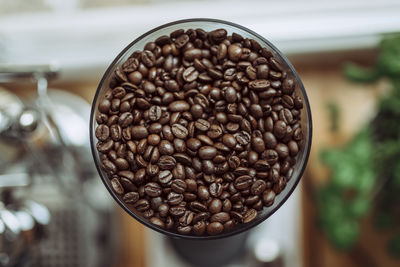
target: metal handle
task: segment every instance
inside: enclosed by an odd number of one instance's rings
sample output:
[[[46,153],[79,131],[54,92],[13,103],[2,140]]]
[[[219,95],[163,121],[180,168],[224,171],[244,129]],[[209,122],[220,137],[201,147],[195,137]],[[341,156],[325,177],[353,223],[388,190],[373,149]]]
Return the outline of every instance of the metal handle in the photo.
[[[36,80],[37,73],[49,80],[55,79],[59,75],[60,67],[56,64],[48,64],[26,65],[2,64],[0,64],[0,82],[9,82],[25,80]]]

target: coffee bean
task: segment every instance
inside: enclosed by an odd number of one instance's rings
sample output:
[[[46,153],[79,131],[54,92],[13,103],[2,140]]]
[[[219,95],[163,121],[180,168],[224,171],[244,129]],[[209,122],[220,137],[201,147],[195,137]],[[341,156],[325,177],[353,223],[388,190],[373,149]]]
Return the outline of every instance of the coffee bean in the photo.
[[[229,59],[233,61],[233,62],[237,62],[241,58],[242,52],[242,48],[237,45],[233,44],[228,47],[228,51]]]
[[[158,175],[158,180],[160,183],[160,184],[164,185],[168,185],[172,180],[173,176],[171,172],[172,171],[166,170],[162,171],[160,171]]]
[[[155,217],[151,217],[149,221],[154,225],[155,225],[161,228],[164,228],[165,226],[164,222],[159,218]]]
[[[258,92],[266,90],[270,85],[270,84],[269,80],[261,79],[256,79],[258,80],[250,81],[248,85],[250,89]]]
[[[197,151],[201,146],[201,141],[195,138],[189,138],[186,143],[187,147],[192,150],[195,151]]]
[[[168,140],[161,140],[159,146],[158,146],[160,154],[165,155],[171,155],[175,152],[174,147]]]
[[[99,101],[95,132],[97,140],[96,149],[100,153],[101,167],[108,177],[112,190],[121,196],[125,204],[133,204],[132,209],[156,226],[185,235],[214,235],[234,229],[237,224],[253,222],[263,207],[272,205],[276,195],[282,191],[295,171],[295,158],[301,149],[304,138],[300,121],[303,104],[301,96],[295,94],[295,81],[290,75],[287,66],[280,65],[281,59],[256,41],[234,33],[230,37],[223,28],[208,32],[201,29],[178,29],[145,44],[144,49],[136,51],[114,71],[109,87]]]
[[[151,197],[156,197],[160,196],[162,192],[161,188],[157,183],[151,182],[149,183],[147,183],[144,188],[146,194]]]
[[[280,158],[286,158],[289,154],[289,149],[287,145],[280,143],[275,147],[275,152],[276,150]]]
[[[185,139],[188,135],[188,129],[180,124],[173,124],[171,128],[171,130],[174,136],[181,139]]]
[[[216,139],[223,135],[223,131],[221,127],[221,126],[214,124],[212,124],[207,132],[207,136],[213,139]]]
[[[124,193],[124,189],[119,180],[117,179],[119,178],[113,178],[111,181],[111,185],[114,191],[115,192],[120,195],[122,195]]]
[[[236,146],[237,142],[235,138],[232,134],[224,134],[222,138],[222,142],[227,146],[231,148],[234,148]]]
[[[219,222],[214,222],[210,223],[207,227],[207,233],[210,235],[217,235],[223,232],[224,228],[224,226]]]
[[[264,151],[265,149],[265,144],[263,139],[259,137],[253,137],[251,140],[251,144],[253,149],[257,152],[260,153]]]
[[[208,200],[210,196],[210,194],[207,188],[208,187],[203,186],[199,186],[198,189],[198,195],[201,200]]]
[[[255,209],[249,209],[245,214],[243,217],[243,223],[248,223],[254,221],[255,218],[257,217],[258,213]]]
[[[101,141],[105,141],[109,138],[110,134],[110,130],[108,126],[106,125],[102,124],[98,126],[97,125],[95,132],[95,136]]]
[[[179,179],[175,179],[177,180],[172,181],[171,188],[174,192],[181,194],[185,192],[187,186],[185,182],[185,181]]]
[[[174,207],[170,207],[169,212],[172,216],[176,217],[180,217],[184,215],[186,211],[185,207],[177,206],[172,206]]]
[[[253,178],[251,176],[247,175],[242,175],[235,179],[234,184],[235,188],[239,190],[243,190],[249,188],[252,184],[253,182]]]
[[[282,86],[282,93],[287,95],[291,95],[293,93],[295,85],[293,80],[288,78],[287,78],[283,81]]]
[[[217,151],[215,147],[209,146],[204,146],[199,149],[199,157],[202,159],[206,160],[213,159],[216,155]]]
[[[135,140],[139,140],[145,138],[147,138],[148,134],[147,128],[143,126],[133,126],[131,130],[132,134],[132,138]]]
[[[198,77],[199,76],[199,72],[194,68],[196,67],[191,66],[184,71],[182,75],[183,80],[187,82],[191,82],[195,81]]]
[[[210,191],[211,196],[215,197],[219,197],[222,193],[223,189],[221,184],[219,183],[215,183],[215,182],[211,184],[209,188],[209,193]]]
[[[158,165],[160,169],[165,170],[171,170],[175,167],[176,163],[176,161],[174,157],[168,155],[165,155],[161,156],[158,162]]]
[[[187,226],[191,224],[193,220],[194,215],[193,212],[189,211],[186,211],[184,215],[183,216],[179,218],[179,224],[182,226]]]
[[[160,142],[160,136],[156,134],[151,134],[147,137],[147,141],[149,145],[155,146],[159,144]]]
[[[275,197],[276,195],[274,191],[269,189],[265,190],[267,191],[264,191],[262,198],[263,201],[265,206],[269,207],[270,206],[274,203]]]
[[[290,156],[294,157],[295,156],[298,154],[299,150],[299,148],[297,142],[293,141],[291,141],[288,143],[289,153],[290,151]]]
[[[168,195],[167,200],[169,205],[175,206],[182,202],[183,200],[183,195],[181,194],[179,194],[175,192],[170,192]]]
[[[180,49],[181,48],[185,46],[189,41],[189,36],[187,34],[183,34],[181,35],[177,38],[176,38],[175,42],[176,48]]]
[[[256,180],[251,187],[250,192],[251,190],[251,194],[256,195],[258,195],[264,192],[267,186],[265,181],[261,180]]]
[[[230,220],[230,217],[229,213],[225,212],[218,212],[220,213],[213,214],[210,219],[210,221],[211,223],[216,222],[222,223],[222,224]]]
[[[203,221],[199,221],[193,225],[193,231],[195,235],[200,236],[204,234],[206,229],[206,223]]]
[[[188,154],[180,153],[175,153],[174,155],[173,153],[173,157],[177,160],[175,161],[182,163],[183,165],[190,166],[192,165],[192,158],[187,155]]]
[[[139,199],[139,194],[136,192],[130,192],[126,193],[123,197],[123,200],[125,203],[132,204],[136,203]]]

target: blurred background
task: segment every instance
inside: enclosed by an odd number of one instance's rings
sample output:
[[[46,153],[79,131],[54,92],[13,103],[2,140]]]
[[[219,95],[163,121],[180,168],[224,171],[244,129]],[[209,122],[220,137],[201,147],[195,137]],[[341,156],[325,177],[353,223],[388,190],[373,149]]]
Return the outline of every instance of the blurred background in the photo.
[[[400,2],[396,0],[277,1],[261,0],[236,1],[86,0],[0,0],[0,266],[138,266],[201,266],[205,262],[189,256],[181,244],[145,228],[114,203],[100,181],[90,154],[88,132],[90,106],[99,82],[106,69],[119,52],[137,37],[155,27],[178,19],[202,17],[223,19],[243,25],[265,37],[286,54],[298,72],[304,84],[310,101],[314,127],[312,151],[304,177],[293,195],[276,214],[249,233],[221,243],[208,243],[220,252],[213,259],[214,266],[297,266],[301,267],[400,266]],[[232,250],[228,244],[237,244]]]

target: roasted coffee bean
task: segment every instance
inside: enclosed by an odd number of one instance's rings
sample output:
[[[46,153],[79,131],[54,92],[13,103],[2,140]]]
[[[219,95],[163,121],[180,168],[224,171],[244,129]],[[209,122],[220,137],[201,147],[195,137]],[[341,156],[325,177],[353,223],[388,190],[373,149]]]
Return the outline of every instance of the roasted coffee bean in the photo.
[[[165,155],[170,155],[174,154],[175,150],[174,147],[170,141],[166,140],[161,140],[159,146],[158,146],[160,154]]]
[[[230,158],[229,156],[228,162],[229,166],[231,169],[235,169],[239,167],[240,163],[240,158],[236,156],[231,156]]]
[[[206,223],[203,221],[199,221],[193,225],[193,233],[198,236],[200,236],[204,234],[206,229]]]
[[[219,125],[213,124],[212,124],[207,132],[207,136],[213,139],[217,139],[218,138],[223,134],[223,130],[222,129]]]
[[[201,141],[195,138],[189,138],[186,143],[186,146],[190,149],[194,151],[197,151],[201,146]]]
[[[229,213],[225,212],[218,212],[220,213],[213,214],[210,219],[210,222],[219,222],[223,224],[224,223],[230,220],[230,216]]]
[[[298,154],[299,150],[299,148],[297,142],[296,142],[292,140],[292,142],[291,140],[288,144],[289,152],[290,152],[290,156],[294,157],[295,156]]]
[[[219,222],[214,222],[210,223],[207,227],[207,233],[210,235],[217,235],[223,232],[224,228],[223,224],[222,224]]]
[[[242,48],[239,46],[235,44],[233,44],[228,47],[228,51],[229,59],[233,61],[234,62],[238,62],[242,55]]]
[[[224,90],[225,100],[229,103],[235,103],[237,99],[237,97],[236,90],[232,87],[228,87]]]
[[[159,168],[163,170],[172,170],[175,166],[176,165],[176,161],[174,157],[168,155],[165,155],[161,156],[157,164],[158,164]]]
[[[280,143],[275,147],[275,152],[276,150],[280,158],[284,159],[285,158],[289,155],[289,149],[287,145]]]
[[[210,160],[203,160],[201,164],[201,167],[199,171],[201,170],[203,173],[208,174],[214,174],[215,172],[215,167],[214,163]]]
[[[183,197],[184,198],[182,194],[179,194],[174,192],[170,192],[168,195],[167,199],[168,203],[169,204],[173,206],[175,206],[179,204],[183,201]]]
[[[161,217],[166,217],[168,215],[169,211],[169,205],[164,203],[160,205],[159,204],[158,211]]]
[[[135,140],[139,140],[145,138],[147,138],[148,134],[148,131],[146,127],[142,126],[133,126],[131,130],[132,134],[132,138]]]
[[[199,149],[199,157],[204,160],[207,160],[212,159],[216,156],[217,152],[216,148],[211,146],[204,146]]]
[[[237,142],[241,145],[246,145],[250,143],[251,139],[251,137],[249,133],[245,131],[240,131],[242,132],[237,133],[234,135]]]
[[[173,181],[172,180],[171,189],[175,192],[181,194],[185,192],[187,186],[184,180],[177,179]]]
[[[264,192],[267,186],[265,181],[261,180],[256,180],[251,187],[250,192],[251,190],[251,194],[256,195],[258,195]]]
[[[263,139],[259,137],[253,137],[251,141],[252,148],[258,153],[262,153],[265,149],[265,144]]]
[[[261,79],[256,79],[258,80],[250,81],[248,85],[250,87],[248,88],[257,92],[263,91],[269,88],[270,84],[269,80]]]
[[[103,124],[102,124],[96,127],[95,134],[97,138],[101,141],[105,141],[109,138],[110,134],[110,130],[108,126]]]
[[[132,204],[136,203],[139,199],[139,194],[136,192],[130,192],[126,193],[123,197],[123,200],[125,203]]]
[[[275,193],[273,190],[267,189],[268,190],[264,191],[262,198],[264,205],[268,207],[272,205],[274,202],[276,194]]]
[[[203,119],[198,119],[195,123],[195,127],[200,131],[207,131],[210,127],[210,123],[207,121]]]
[[[257,217],[258,213],[255,209],[250,209],[244,214],[243,219],[243,223],[247,223],[251,222]]]
[[[223,206],[222,201],[218,198],[214,198],[209,205],[209,211],[213,214],[221,212]]]
[[[162,192],[161,188],[157,183],[151,182],[149,183],[147,183],[144,188],[146,194],[151,197],[156,197],[160,196]]]
[[[275,122],[273,130],[274,135],[279,139],[283,138],[286,134],[287,129],[287,125],[284,121],[280,120],[279,120]]]
[[[208,187],[203,186],[199,186],[198,189],[198,195],[201,200],[208,200],[210,196],[210,194],[207,188]]]
[[[149,220],[152,224],[157,226],[161,228],[164,228],[165,226],[164,222],[159,218],[155,217],[151,217]]]
[[[113,178],[110,182],[112,187],[114,191],[115,192],[120,195],[122,195],[124,193],[124,189],[120,182],[118,178]]]
[[[152,134],[147,137],[147,141],[149,145],[154,146],[158,145],[160,142],[160,136],[156,134]]]
[[[169,212],[172,216],[176,217],[180,217],[184,215],[186,211],[185,207],[179,206],[174,206],[169,208]]]
[[[166,170],[162,171],[160,171],[158,175],[158,180],[160,183],[160,184],[164,185],[168,185],[172,180],[173,176],[171,172],[172,171]]]
[[[120,125],[114,124],[112,126],[111,124],[110,130],[110,134],[111,138],[115,141],[119,141],[122,137],[122,129]]]
[[[219,197],[222,193],[223,189],[221,184],[219,183],[214,183],[216,182],[212,183],[209,187],[209,191],[211,196],[215,197]]]
[[[188,129],[180,124],[175,123],[175,124],[172,125],[171,130],[174,136],[181,139],[185,139],[188,135]]]
[[[180,153],[175,153],[174,155],[173,153],[173,157],[177,160],[175,161],[182,163],[183,165],[190,166],[192,165],[192,158],[187,155],[188,154]]]
[[[280,64],[281,59],[256,41],[234,33],[230,37],[224,28],[208,32],[201,29],[180,29],[146,43],[143,50],[136,51],[114,71],[109,87],[103,94],[97,107],[95,135],[98,141],[96,147],[101,159],[101,168],[110,180],[110,186],[132,210],[156,226],[185,235],[215,235],[232,230],[237,224],[253,222],[264,206],[272,206],[275,196],[283,190],[295,171],[296,157],[300,152],[304,138],[301,125],[302,96],[297,95],[295,81],[286,67]]]
[[[177,112],[188,111],[190,109],[190,105],[186,101],[180,100],[176,100],[178,101],[171,102],[168,107],[168,109],[172,112]]]
[[[195,81],[198,77],[199,76],[199,72],[194,68],[196,67],[191,66],[184,71],[182,75],[183,80],[187,82],[191,82]]]
[[[242,175],[235,179],[234,184],[235,188],[238,190],[243,190],[248,188],[252,185],[253,181],[253,178],[251,176],[247,175]]]
[[[161,108],[158,106],[151,106],[149,110],[149,119],[152,121],[157,121],[161,118],[162,112]]]

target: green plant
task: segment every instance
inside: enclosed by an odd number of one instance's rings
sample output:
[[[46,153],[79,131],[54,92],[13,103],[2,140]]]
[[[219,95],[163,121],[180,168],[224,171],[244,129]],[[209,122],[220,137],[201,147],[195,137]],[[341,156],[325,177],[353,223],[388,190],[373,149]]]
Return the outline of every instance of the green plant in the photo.
[[[331,178],[325,186],[319,189],[317,194],[318,212],[318,223],[331,242],[336,248],[344,250],[352,248],[357,241],[360,234],[360,223],[362,218],[371,213],[377,230],[393,232],[392,237],[388,242],[387,250],[392,256],[400,257],[400,36],[389,36],[382,41],[376,63],[372,68],[366,69],[354,64],[346,64],[344,68],[344,75],[352,81],[365,83],[374,82],[382,78],[386,78],[392,86],[390,93],[379,100],[377,112],[371,123],[367,125],[347,144],[340,148],[328,148],[323,150],[320,155],[321,159],[331,170]]]

